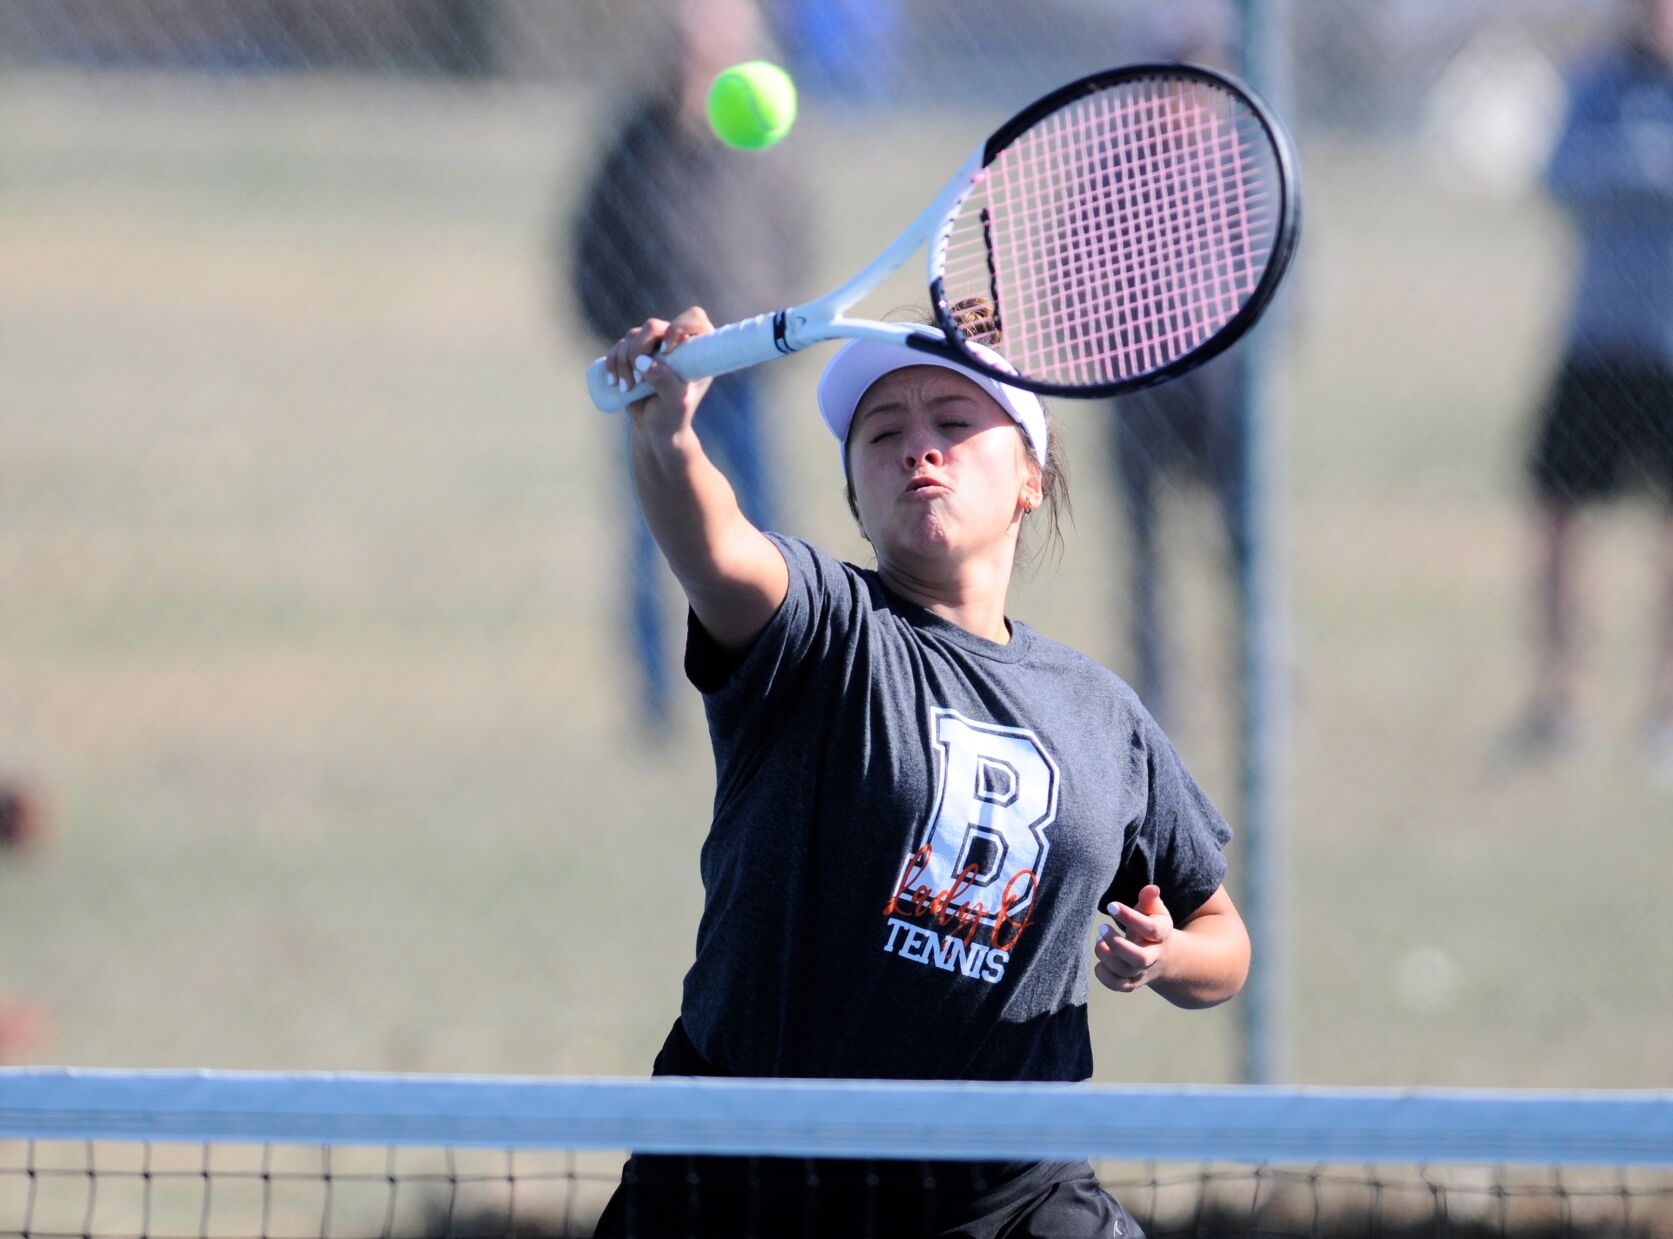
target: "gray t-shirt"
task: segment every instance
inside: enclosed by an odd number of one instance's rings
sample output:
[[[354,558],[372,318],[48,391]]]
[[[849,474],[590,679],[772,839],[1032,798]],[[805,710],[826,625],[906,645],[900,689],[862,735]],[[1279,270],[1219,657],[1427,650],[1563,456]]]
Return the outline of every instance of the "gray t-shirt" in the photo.
[[[700,856],[705,898],[694,963],[685,980],[681,1021],[703,1057],[728,1074],[754,1076],[1082,1081],[1092,1072],[1086,1013],[1093,919],[1109,898],[1133,903],[1144,884],[1155,882],[1177,923],[1195,911],[1222,883],[1230,830],[1127,684],[1098,664],[1014,621],[1008,644],[989,642],[887,591],[876,573],[839,562],[803,541],[773,535],[790,568],[785,603],[741,661],[728,657],[692,619],[685,668],[704,697],[718,770],[714,820]]]

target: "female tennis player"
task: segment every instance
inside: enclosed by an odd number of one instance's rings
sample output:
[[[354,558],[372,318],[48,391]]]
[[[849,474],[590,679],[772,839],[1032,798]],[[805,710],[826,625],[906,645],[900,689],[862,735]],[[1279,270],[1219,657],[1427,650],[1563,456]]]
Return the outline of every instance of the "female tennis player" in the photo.
[[[698,308],[630,330],[606,358],[617,385],[648,380],[656,393],[632,406],[631,468],[644,516],[691,604],[685,672],[704,697],[717,763],[716,811],[700,858],[706,900],[679,1018],[655,1064],[656,1075],[1082,1081],[1092,1072],[1086,1008],[1089,975],[1121,994],[1149,987],[1180,1007],[1211,1006],[1237,993],[1248,969],[1249,938],[1223,884],[1228,827],[1129,688],[1109,671],[1004,614],[1023,526],[1054,515],[1064,491],[1047,416],[1034,395],[935,356],[862,339],[841,347],[819,381],[820,413],[840,443],[851,505],[877,559],[875,571],[841,563],[805,542],[754,528],[692,429],[707,382],[684,383],[658,354],[712,328]],[[633,1156],[599,1226],[599,1235],[844,1234],[1091,1237],[1141,1233],[1083,1163],[823,1163]],[[925,1129],[1004,1123],[1003,1114],[924,1114]],[[1114,918],[1088,950],[1100,906]]]

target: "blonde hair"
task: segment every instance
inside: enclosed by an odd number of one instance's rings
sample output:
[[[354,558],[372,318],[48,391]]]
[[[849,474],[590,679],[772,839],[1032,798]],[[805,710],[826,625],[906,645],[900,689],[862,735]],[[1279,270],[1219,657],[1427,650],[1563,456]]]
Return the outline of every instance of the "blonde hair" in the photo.
[[[1019,537],[1013,572],[1031,571],[1040,552],[1048,549],[1059,559],[1064,545],[1063,520],[1073,521],[1072,507],[1058,429],[1049,409],[1042,403],[1047,439],[1040,481],[1042,496],[1040,505],[1030,514],[1035,518],[1024,525],[1023,537]],[[970,298],[954,304],[950,309],[964,337],[993,348],[1003,340],[994,305],[983,298]],[[843,450],[845,500],[863,538],[870,540],[861,521],[849,463],[848,443]],[[1033,447],[1020,423],[1015,429],[1033,461]],[[919,310],[913,318],[928,325],[936,325],[933,318]]]

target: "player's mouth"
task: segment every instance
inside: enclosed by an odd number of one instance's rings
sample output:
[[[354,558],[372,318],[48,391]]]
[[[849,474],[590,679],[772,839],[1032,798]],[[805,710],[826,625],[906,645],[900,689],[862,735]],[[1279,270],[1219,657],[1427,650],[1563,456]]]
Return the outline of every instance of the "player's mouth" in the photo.
[[[951,487],[941,480],[928,475],[920,475],[910,481],[904,492],[908,497],[928,499],[951,493]]]

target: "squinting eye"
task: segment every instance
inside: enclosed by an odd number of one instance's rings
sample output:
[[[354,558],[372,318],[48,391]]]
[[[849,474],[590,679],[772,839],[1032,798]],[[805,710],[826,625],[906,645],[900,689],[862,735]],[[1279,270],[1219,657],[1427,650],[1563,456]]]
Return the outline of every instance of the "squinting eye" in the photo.
[[[876,444],[894,436],[898,432],[892,431],[884,431],[876,434],[868,441],[872,444]]]

